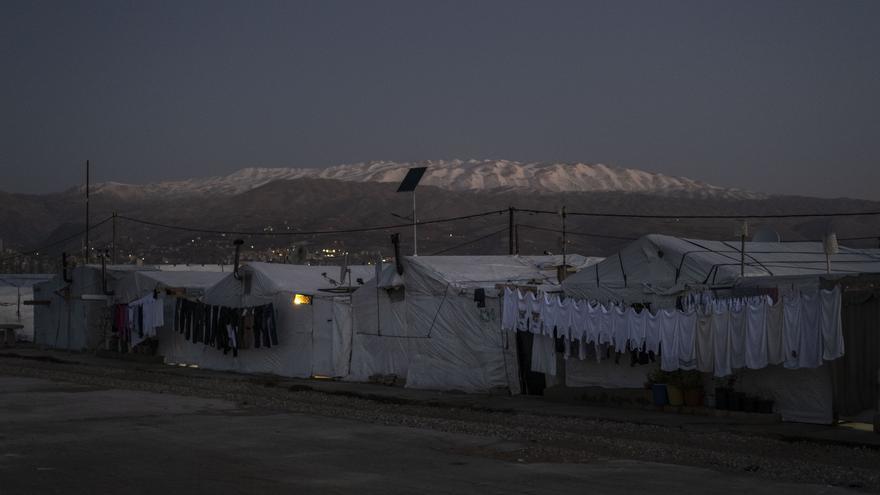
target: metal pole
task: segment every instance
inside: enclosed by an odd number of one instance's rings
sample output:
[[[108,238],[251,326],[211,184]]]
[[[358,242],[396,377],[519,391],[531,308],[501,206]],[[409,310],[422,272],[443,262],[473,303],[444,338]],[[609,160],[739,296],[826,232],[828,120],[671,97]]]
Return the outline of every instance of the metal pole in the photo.
[[[513,207],[509,207],[509,229],[508,233],[509,255],[515,255],[514,236],[514,214],[515,210]]]
[[[89,203],[90,170],[90,163],[88,159],[86,162],[86,186],[85,190],[86,206],[86,215],[85,222],[86,226],[85,237],[85,263],[89,263],[90,253],[90,249],[89,230],[90,226]]]
[[[567,251],[566,228],[566,208],[567,207],[563,206],[561,211],[562,223],[562,264],[565,270],[567,265]]]
[[[117,264],[117,241],[116,226],[117,212],[114,211],[112,215],[112,264],[115,265]]]
[[[417,256],[417,225],[416,206],[416,202],[415,189],[413,189],[412,194],[413,205],[412,207],[413,213],[412,211],[413,223],[413,256]]]

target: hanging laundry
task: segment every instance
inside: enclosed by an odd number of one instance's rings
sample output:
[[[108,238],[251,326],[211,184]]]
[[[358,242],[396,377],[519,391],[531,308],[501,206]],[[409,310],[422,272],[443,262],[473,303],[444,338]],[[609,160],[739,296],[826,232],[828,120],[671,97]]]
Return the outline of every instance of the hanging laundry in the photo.
[[[801,308],[800,299],[797,295],[788,295],[783,297],[783,325],[782,329],[783,333],[783,347],[785,356],[784,363],[785,368],[796,369],[799,363],[800,339],[801,332],[800,317],[800,312]]]
[[[662,309],[658,311],[658,316],[660,323],[660,346],[661,368],[664,371],[674,371],[678,369],[679,365],[679,359],[678,355],[679,349],[679,344],[677,338],[677,312]]]
[[[540,299],[542,305],[541,310],[541,326],[543,335],[553,336],[556,325],[556,320],[559,314],[558,307],[558,296],[545,293]]]
[[[545,335],[539,334],[535,334],[533,338],[531,365],[531,371],[543,373],[555,376],[557,371],[556,370],[555,339]]]
[[[616,306],[612,307],[610,312],[611,316],[612,338],[612,343],[615,351],[621,353],[626,351],[628,339],[629,327],[628,328],[629,318],[626,309]]]
[[[631,307],[627,309],[626,315],[628,328],[627,335],[627,339],[632,349],[640,349],[644,347],[646,338],[646,314],[648,313],[647,309],[644,309],[640,312]]]
[[[820,290],[821,308],[821,327],[823,347],[823,358],[826,360],[834,360],[844,355],[844,343],[842,331],[841,308],[842,301],[840,288],[838,286],[831,290]]]
[[[695,345],[696,349],[697,369],[702,372],[713,372],[714,368],[714,360],[715,352],[713,340],[714,334],[712,323],[713,322],[711,307],[709,312],[705,313],[697,309],[696,334],[696,341]]]
[[[744,368],[746,364],[746,329],[747,321],[746,304],[738,300],[732,300],[729,304],[729,352],[730,364],[733,369],[737,369]]]
[[[784,319],[783,309],[784,305],[781,298],[774,303],[768,302],[766,314],[767,316],[767,346],[768,364],[775,365],[779,365],[785,363],[785,350],[783,325]]]
[[[713,304],[714,308],[711,316],[712,320],[711,324],[713,331],[714,363],[714,376],[721,377],[729,376],[732,372],[730,349],[730,315],[726,304],[718,301]]]
[[[678,356],[678,368],[685,370],[693,370],[697,368],[696,341],[697,311],[693,310],[689,312],[679,312],[678,315],[676,329],[676,339],[678,346],[677,354]]]
[[[822,304],[818,291],[802,293],[799,299],[801,306],[799,316],[799,325],[801,330],[798,354],[798,368],[815,368],[821,366],[823,353],[822,343],[823,337],[820,325],[820,320]]]
[[[646,310],[645,313],[646,350],[655,354],[659,353],[660,345],[660,334],[661,318],[659,312],[657,314],[653,314]]]
[[[516,331],[517,327],[517,295],[509,288],[505,288],[502,303],[502,329],[506,331]]]
[[[760,369],[768,366],[768,334],[767,330],[768,320],[769,297],[767,298],[760,298],[747,302],[746,307],[746,327],[745,350],[745,366],[751,369]]]

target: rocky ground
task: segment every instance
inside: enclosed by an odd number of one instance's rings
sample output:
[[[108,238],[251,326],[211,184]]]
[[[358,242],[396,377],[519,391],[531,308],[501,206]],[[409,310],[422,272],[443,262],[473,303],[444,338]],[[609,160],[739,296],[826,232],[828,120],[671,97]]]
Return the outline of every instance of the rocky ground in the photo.
[[[880,491],[880,451],[865,447],[850,447],[801,441],[796,442],[719,430],[715,428],[688,429],[585,418],[554,417],[510,411],[447,406],[442,403],[422,404],[387,397],[371,399],[316,391],[305,385],[296,385],[271,377],[252,377],[162,366],[109,361],[101,366],[63,362],[51,359],[27,359],[7,357],[0,359],[0,376],[44,379],[92,388],[147,392],[230,401],[240,409],[302,414],[355,421],[364,424],[404,427],[492,439],[491,443],[468,443],[454,447],[456,454],[520,463],[586,464],[622,460],[660,463],[709,469],[720,474],[742,476],[759,480],[851,488],[863,491]]]

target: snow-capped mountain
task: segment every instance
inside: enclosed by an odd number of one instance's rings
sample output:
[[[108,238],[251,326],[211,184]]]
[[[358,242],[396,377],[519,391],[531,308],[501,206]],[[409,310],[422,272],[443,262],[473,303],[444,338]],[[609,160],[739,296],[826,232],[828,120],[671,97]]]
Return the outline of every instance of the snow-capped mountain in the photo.
[[[534,162],[530,163],[502,160],[438,160],[434,161],[410,162],[375,161],[340,165],[323,168],[246,168],[230,175],[162,182],[143,185],[108,183],[97,184],[92,191],[128,196],[165,197],[205,194],[218,194],[229,195],[242,193],[276,180],[307,178],[320,178],[346,181],[398,183],[410,167],[420,166],[429,167],[421,184],[457,191],[516,189],[548,193],[571,192],[627,192],[696,197],[755,199],[764,195],[736,189],[723,188],[683,177],[675,177],[632,169],[613,167],[601,164]]]

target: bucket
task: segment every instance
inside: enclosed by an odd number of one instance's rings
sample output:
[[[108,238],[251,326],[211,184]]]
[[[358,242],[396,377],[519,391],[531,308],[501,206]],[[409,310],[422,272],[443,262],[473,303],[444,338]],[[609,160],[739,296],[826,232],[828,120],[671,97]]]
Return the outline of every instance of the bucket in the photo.
[[[668,404],[667,386],[664,384],[653,384],[651,388],[652,394],[653,403],[655,406],[662,407]]]

